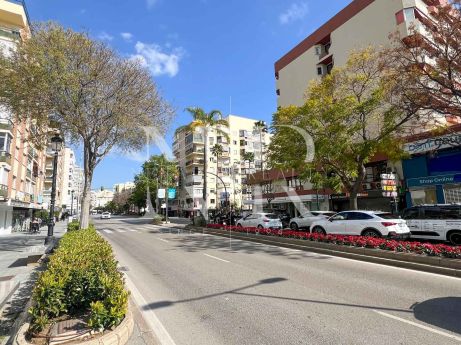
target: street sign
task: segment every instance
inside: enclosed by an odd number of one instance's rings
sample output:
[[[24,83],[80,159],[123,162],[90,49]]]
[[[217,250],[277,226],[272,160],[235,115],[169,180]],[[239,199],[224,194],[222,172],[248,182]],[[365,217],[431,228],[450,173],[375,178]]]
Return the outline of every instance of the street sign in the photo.
[[[176,189],[174,188],[169,188],[168,191],[168,198],[171,199],[175,199],[176,197]]]
[[[397,190],[397,186],[396,175],[394,174],[381,174],[381,178],[382,192],[383,197],[387,197],[396,198],[398,195]]]
[[[161,198],[165,198],[165,189],[158,189],[157,197],[161,199]]]

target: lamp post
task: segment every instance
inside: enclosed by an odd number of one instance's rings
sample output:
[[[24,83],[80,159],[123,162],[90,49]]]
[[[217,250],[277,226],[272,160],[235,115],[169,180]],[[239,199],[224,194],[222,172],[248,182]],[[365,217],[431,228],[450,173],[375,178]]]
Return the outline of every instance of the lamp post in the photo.
[[[48,225],[48,231],[47,236],[45,240],[45,244],[49,244],[53,241],[54,225],[54,212],[56,192],[56,185],[58,157],[59,152],[62,148],[63,140],[59,135],[60,134],[55,134],[51,139],[50,147],[53,154],[53,166],[52,185],[50,205],[50,209]]]
[[[74,190],[71,190],[71,204],[70,215],[72,218],[73,214],[73,208],[74,194]]]

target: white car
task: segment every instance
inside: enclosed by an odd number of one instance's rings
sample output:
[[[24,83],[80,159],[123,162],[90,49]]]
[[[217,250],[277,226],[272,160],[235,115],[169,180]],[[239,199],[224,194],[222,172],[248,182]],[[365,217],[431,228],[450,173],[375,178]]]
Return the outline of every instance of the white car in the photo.
[[[282,223],[278,215],[273,213],[252,213],[243,218],[238,220],[236,226],[239,227],[256,227],[261,229],[265,228],[266,229],[282,229]]]
[[[327,219],[316,221],[311,224],[311,233],[330,234],[353,235],[359,235],[373,237],[393,237],[408,238],[410,235],[410,230],[405,221],[390,213],[378,211],[343,211]]]
[[[312,223],[313,222],[319,220],[326,219],[334,215],[335,213],[336,212],[328,211],[310,211],[298,216],[291,219],[289,225],[292,230],[297,230],[303,228],[309,229]]]
[[[110,219],[111,217],[111,213],[109,212],[103,212],[100,217],[100,219]]]

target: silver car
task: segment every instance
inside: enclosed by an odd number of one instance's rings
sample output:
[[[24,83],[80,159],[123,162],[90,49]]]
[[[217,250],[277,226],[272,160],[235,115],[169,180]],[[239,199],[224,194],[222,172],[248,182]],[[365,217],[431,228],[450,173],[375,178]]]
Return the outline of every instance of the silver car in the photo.
[[[273,213],[252,213],[241,219],[237,221],[236,227],[254,227],[262,229],[282,229],[282,223],[278,215]]]

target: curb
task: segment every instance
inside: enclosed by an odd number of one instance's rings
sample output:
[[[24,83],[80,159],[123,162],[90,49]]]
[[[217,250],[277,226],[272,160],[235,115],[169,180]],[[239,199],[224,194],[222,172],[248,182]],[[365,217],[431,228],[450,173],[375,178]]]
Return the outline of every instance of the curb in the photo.
[[[239,232],[233,232],[231,235],[228,231],[216,229],[208,229],[196,227],[186,227],[187,230],[229,238],[260,243],[314,252],[316,253],[341,257],[356,260],[421,271],[461,278],[461,260],[438,257],[434,257],[407,253],[401,253],[376,249],[355,247],[341,246],[334,244],[288,238],[281,238],[272,236],[256,235],[251,234],[243,235]]]
[[[72,342],[73,345],[80,345],[78,344],[87,345],[125,345],[128,341],[133,331],[134,325],[134,321],[132,313],[129,306],[125,317],[121,323],[113,330],[97,338],[79,342],[73,341]],[[25,322],[20,328],[14,340],[13,345],[28,345],[33,344],[26,340],[26,334],[29,327],[29,322]]]

